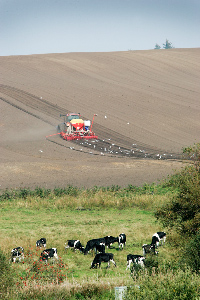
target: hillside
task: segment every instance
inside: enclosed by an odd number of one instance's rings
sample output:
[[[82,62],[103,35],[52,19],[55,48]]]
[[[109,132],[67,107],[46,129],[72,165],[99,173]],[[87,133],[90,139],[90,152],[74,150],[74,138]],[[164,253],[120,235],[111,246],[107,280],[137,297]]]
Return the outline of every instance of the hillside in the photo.
[[[0,130],[0,163],[1,169],[0,188],[32,187],[41,186],[47,188],[61,187],[69,184],[86,187],[116,185],[125,186],[129,184],[138,185],[157,181],[181,166],[180,157],[183,147],[187,146],[199,141],[200,89],[200,48],[196,49],[180,49],[95,53],[72,53],[0,57],[1,73],[0,96],[1,109]],[[55,134],[57,125],[62,121],[59,114],[68,112],[80,112],[83,118],[92,119],[94,114],[99,114],[94,120],[94,130],[100,140],[89,145],[63,141]]]

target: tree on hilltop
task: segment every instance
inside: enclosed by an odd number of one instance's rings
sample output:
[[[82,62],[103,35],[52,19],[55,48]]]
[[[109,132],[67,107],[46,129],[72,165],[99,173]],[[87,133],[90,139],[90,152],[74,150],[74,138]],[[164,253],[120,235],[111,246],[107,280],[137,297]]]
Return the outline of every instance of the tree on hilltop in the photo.
[[[153,48],[156,49],[161,49],[161,46],[156,43],[155,47]]]
[[[167,38],[165,43],[163,43],[163,49],[169,49],[174,48],[171,42],[170,43],[168,39]]]

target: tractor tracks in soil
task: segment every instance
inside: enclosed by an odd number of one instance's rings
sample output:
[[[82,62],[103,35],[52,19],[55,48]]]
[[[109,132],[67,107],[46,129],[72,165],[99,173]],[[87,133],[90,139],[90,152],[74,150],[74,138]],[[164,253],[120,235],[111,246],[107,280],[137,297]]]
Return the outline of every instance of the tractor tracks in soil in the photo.
[[[94,132],[98,135],[99,139],[97,140],[77,140],[70,142],[68,147],[68,142],[61,140],[59,136],[55,136],[54,138],[47,137],[47,140],[58,145],[78,151],[89,153],[95,155],[104,155],[125,157],[153,159],[181,159],[180,154],[172,153],[165,153],[158,149],[150,147],[148,144],[144,144],[120,134],[116,131],[109,129],[104,126],[95,123],[93,127]],[[69,113],[71,112],[60,106],[23,90],[10,86],[0,84],[0,93],[4,95],[0,99],[13,107],[22,111],[25,113],[37,118],[46,123],[54,126],[60,122],[59,116],[62,112]],[[83,115],[82,119],[86,119]]]

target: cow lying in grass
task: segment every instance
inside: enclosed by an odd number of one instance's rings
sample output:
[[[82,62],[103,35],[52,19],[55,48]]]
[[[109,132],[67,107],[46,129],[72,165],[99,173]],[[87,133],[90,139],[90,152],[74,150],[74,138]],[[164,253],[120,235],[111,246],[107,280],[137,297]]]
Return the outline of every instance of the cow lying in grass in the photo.
[[[44,250],[43,250],[41,254],[41,258],[43,262],[44,260],[47,264],[48,259],[52,258],[56,258],[58,261],[58,257],[57,250],[56,248],[52,248]]]
[[[99,269],[101,267],[101,263],[103,262],[107,262],[108,264],[107,268],[111,267],[110,266],[110,260],[114,265],[116,268],[116,264],[114,260],[114,255],[111,253],[98,253],[100,254],[96,254],[96,255],[92,263],[91,262],[91,267],[89,268],[97,268],[99,265]]]
[[[41,238],[41,239],[36,241],[36,247],[41,247],[39,248],[43,247],[46,248],[46,238]]]
[[[152,254],[157,255],[158,253],[159,252],[155,250],[155,244],[143,244],[142,248],[143,252],[143,256],[145,256],[147,254]]]
[[[21,262],[22,259],[24,259],[24,248],[22,247],[15,247],[17,248],[13,248],[11,251],[11,262],[15,262],[14,263],[17,261]]]
[[[67,242],[65,244],[65,249],[72,248],[70,249],[79,250],[81,252],[85,251],[84,250],[84,248],[81,243],[80,240],[67,240]]]
[[[144,267],[144,265],[145,257],[141,255],[134,255],[131,254],[127,255],[127,269],[129,268],[130,270],[130,267],[131,263],[141,265],[139,266]]]

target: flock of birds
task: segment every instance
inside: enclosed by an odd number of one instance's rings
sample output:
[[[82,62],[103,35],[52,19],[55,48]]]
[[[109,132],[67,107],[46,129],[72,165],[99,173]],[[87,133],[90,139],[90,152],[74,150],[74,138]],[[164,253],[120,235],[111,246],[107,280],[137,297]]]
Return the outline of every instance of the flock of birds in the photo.
[[[111,139],[97,140],[91,140],[83,139],[81,140],[74,140],[73,143],[75,143],[80,146],[79,151],[84,151],[85,148],[89,149],[89,154],[93,154],[94,155],[96,150],[97,151],[102,155],[123,156],[127,157],[140,158],[142,159],[146,158],[158,160],[174,159],[178,158],[178,156],[174,154],[164,153],[156,153],[156,151],[150,151],[143,149],[136,144],[132,144],[130,149],[128,149],[122,146],[117,145],[114,143],[112,143]],[[72,146],[68,147],[72,150],[76,150],[74,146]]]

